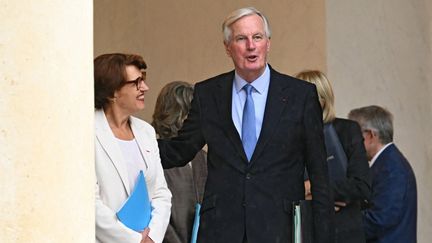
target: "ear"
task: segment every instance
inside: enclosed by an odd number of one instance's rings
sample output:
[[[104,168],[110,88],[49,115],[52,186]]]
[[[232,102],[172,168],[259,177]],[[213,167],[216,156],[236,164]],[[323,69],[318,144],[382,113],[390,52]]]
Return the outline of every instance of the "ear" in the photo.
[[[109,100],[113,103],[115,103],[118,97],[118,92],[116,89],[116,92],[115,90],[112,98],[109,98]]]
[[[223,44],[224,43],[226,53],[228,57],[232,57],[230,47],[228,42],[227,44],[224,40]]]
[[[271,52],[270,51],[271,42],[270,38],[268,38],[267,45],[267,53]]]
[[[370,130],[370,133],[369,133],[371,137],[371,138],[378,139],[379,139],[378,136],[377,132],[374,130]]]

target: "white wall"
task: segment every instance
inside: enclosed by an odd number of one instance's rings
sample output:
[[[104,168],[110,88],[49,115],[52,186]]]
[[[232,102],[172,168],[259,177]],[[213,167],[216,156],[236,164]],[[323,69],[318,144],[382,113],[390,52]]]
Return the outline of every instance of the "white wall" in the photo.
[[[0,242],[38,242],[42,243],[75,242],[94,242],[94,204],[93,93],[93,21],[92,2],[85,0],[65,1],[59,0],[31,1],[2,0],[0,6],[0,91],[0,167]]]
[[[328,0],[326,5],[327,13],[327,61],[328,75],[334,86],[336,98],[336,108],[339,116],[345,117],[351,108],[375,104],[388,108],[394,115],[395,142],[411,163],[417,178],[418,192],[418,238],[420,243],[430,242],[430,237],[432,221],[432,209],[431,205],[432,197],[432,129],[431,123],[432,117],[432,77],[431,72],[432,62],[431,39],[431,4],[426,0],[385,0],[381,1],[369,0],[358,1],[354,0],[339,1],[335,0]]]

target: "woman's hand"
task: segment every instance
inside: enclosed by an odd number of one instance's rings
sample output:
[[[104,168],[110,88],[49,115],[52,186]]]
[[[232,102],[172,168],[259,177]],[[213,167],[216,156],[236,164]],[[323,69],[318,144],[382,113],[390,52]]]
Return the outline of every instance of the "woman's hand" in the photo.
[[[154,243],[154,242],[148,235],[150,231],[150,229],[149,228],[145,228],[143,232],[141,233],[142,235],[142,239],[140,243]]]

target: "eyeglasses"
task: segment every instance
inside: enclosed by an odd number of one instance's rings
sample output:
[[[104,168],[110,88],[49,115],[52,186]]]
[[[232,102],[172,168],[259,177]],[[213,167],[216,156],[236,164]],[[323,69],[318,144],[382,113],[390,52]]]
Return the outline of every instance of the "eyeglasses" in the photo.
[[[146,73],[144,72],[141,76],[134,80],[128,81],[126,81],[122,83],[122,86],[127,84],[134,83],[138,91],[139,90],[141,86],[142,88],[142,84],[145,84],[146,77]]]
[[[364,133],[370,133],[371,131],[371,129],[361,129],[361,132]]]
[[[372,136],[376,136],[376,131],[372,129],[362,129],[361,132],[362,130],[362,134],[370,134]]]

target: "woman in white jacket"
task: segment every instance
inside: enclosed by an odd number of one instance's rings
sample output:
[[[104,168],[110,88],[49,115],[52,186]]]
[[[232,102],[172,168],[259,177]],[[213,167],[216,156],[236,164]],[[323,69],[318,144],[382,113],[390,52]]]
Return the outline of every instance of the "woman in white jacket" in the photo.
[[[141,56],[116,53],[101,55],[94,60],[95,102],[95,145],[96,187],[96,242],[107,243],[158,243],[162,242],[170,217],[171,199],[171,193],[167,187],[160,161],[159,152],[154,130],[148,123],[130,116],[144,108],[144,94],[149,88],[146,83],[146,64]],[[125,202],[132,193],[140,171],[143,171],[152,210],[149,225],[141,233],[130,229],[117,218],[116,213],[121,209]]]

